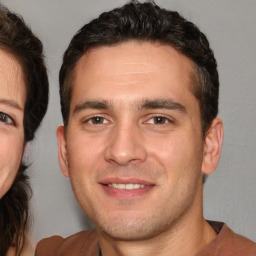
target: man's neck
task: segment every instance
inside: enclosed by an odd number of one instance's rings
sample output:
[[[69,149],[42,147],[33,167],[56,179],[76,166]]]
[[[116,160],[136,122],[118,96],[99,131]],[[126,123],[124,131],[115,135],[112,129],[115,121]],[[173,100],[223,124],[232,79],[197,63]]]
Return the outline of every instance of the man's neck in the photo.
[[[207,221],[202,218],[191,223],[181,226],[174,226],[172,232],[166,232],[154,237],[150,239],[139,241],[121,241],[108,237],[104,235],[99,237],[102,256],[151,256],[155,255],[162,256],[172,255],[179,256],[195,255],[205,246],[209,243],[216,237],[216,233],[208,223]]]

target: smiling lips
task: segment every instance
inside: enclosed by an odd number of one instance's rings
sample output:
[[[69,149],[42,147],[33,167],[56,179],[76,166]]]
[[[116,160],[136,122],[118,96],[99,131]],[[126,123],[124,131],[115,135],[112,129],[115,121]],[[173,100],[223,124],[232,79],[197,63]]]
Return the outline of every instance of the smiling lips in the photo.
[[[155,184],[148,182],[140,180],[134,179],[130,179],[126,180],[120,179],[114,178],[116,179],[109,179],[105,180],[102,182],[100,182],[100,184],[107,195],[113,197],[117,199],[134,199],[147,193],[154,187],[155,187]]]
[[[114,183],[112,184],[107,184],[109,188],[110,187],[111,187],[122,190],[127,190],[138,189],[147,187],[150,187],[142,184],[132,184],[134,183],[126,184],[118,184]]]

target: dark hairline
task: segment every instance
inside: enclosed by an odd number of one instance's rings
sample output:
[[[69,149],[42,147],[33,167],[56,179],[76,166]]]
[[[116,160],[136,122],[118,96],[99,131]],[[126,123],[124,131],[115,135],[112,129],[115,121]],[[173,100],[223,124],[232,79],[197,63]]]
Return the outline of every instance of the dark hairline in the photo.
[[[199,75],[199,70],[198,66],[190,57],[186,55],[178,49],[172,44],[167,42],[163,42],[159,40],[144,39],[128,38],[129,39],[119,41],[119,42],[112,44],[106,44],[91,46],[89,46],[82,51],[81,52],[77,57],[75,61],[72,64],[68,74],[66,76],[64,80],[63,86],[65,89],[64,93],[70,95],[69,102],[67,105],[69,106],[66,122],[64,120],[64,127],[67,127],[68,125],[70,115],[70,111],[73,88],[73,83],[77,65],[83,56],[91,50],[103,47],[114,47],[124,43],[134,41],[134,42],[145,43],[150,43],[154,44],[165,45],[171,47],[179,53],[186,57],[191,63],[191,69],[189,73],[189,77],[190,81],[189,84],[189,88],[192,93],[198,101],[200,105],[200,89],[201,83]],[[202,134],[206,133],[205,132],[203,128],[203,121],[202,123]],[[201,110],[200,113],[200,119],[202,119],[201,114]]]

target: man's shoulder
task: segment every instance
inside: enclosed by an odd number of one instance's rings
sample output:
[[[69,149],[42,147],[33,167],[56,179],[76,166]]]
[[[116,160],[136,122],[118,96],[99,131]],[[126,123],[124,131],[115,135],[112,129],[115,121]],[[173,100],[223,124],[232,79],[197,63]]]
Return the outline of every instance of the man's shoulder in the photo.
[[[227,225],[219,222],[210,222],[210,224],[218,234],[216,238],[201,251],[197,256],[213,255],[214,256],[256,256],[256,243],[255,243],[247,238],[238,234],[237,234],[230,229]]]
[[[222,244],[225,245],[226,243],[226,248],[224,245],[223,248],[223,255],[228,252],[229,247],[233,249],[234,253],[237,253],[234,255],[252,256],[256,256],[256,243],[243,236],[238,234],[234,232],[228,227],[225,224],[224,228],[225,230],[227,235],[225,236],[223,236]],[[221,248],[218,249],[221,251]]]
[[[78,233],[72,235],[66,238],[59,236],[53,236],[42,240],[37,244],[35,256],[56,256],[61,255],[66,256],[81,255],[81,256],[85,255],[89,256],[90,255],[98,255],[98,242],[97,235],[95,230],[89,230],[87,231],[82,231]]]

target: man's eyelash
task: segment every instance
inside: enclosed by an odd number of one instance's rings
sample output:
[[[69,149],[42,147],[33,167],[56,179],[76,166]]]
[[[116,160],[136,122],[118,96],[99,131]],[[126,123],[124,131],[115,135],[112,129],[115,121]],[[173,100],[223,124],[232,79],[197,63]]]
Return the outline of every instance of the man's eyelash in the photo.
[[[169,123],[173,123],[176,121],[172,118],[160,115],[155,115],[157,116],[153,116],[149,118],[147,122],[149,122],[149,120],[157,121],[160,123],[153,123],[156,125],[163,125]]]
[[[82,120],[82,122],[83,124],[91,122],[93,122],[93,120],[96,121],[95,125],[96,123],[97,125],[97,119],[103,121],[104,123],[105,120],[108,121],[106,118],[98,115],[95,116],[93,116],[89,118],[87,118],[84,120]],[[98,124],[100,124],[99,122]]]

